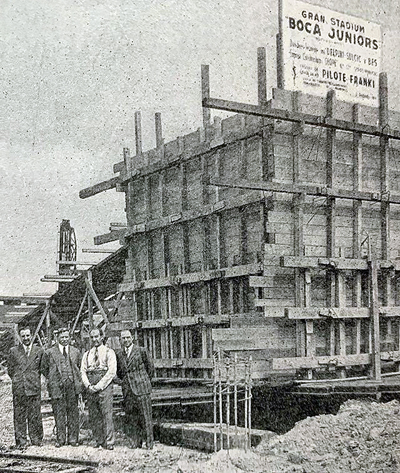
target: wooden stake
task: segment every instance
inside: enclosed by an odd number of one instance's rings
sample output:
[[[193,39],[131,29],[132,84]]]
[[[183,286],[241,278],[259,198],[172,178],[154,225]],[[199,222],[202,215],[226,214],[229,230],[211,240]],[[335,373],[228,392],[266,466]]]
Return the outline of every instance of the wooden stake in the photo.
[[[201,65],[201,79],[202,99],[202,103],[210,97],[210,88],[209,69],[209,65]],[[205,139],[207,142],[210,138],[211,116],[210,109],[203,106],[203,126],[205,133]]]
[[[71,330],[71,334],[73,335],[83,310],[85,304],[88,296],[88,294],[87,290],[86,290],[78,311],[77,315],[74,322],[73,326]]]
[[[136,110],[135,115],[135,139],[136,155],[139,156],[142,154],[142,137],[141,116],[141,112]]]
[[[377,268],[376,263],[372,259],[368,262],[369,268],[370,290],[370,307],[371,317],[372,339],[372,368],[373,378],[376,382],[381,380],[381,363],[380,356],[381,352],[380,341],[380,330],[378,288]]]
[[[258,67],[258,104],[261,106],[266,106],[267,102],[267,88],[266,65],[266,50],[264,47],[260,47],[257,49]]]

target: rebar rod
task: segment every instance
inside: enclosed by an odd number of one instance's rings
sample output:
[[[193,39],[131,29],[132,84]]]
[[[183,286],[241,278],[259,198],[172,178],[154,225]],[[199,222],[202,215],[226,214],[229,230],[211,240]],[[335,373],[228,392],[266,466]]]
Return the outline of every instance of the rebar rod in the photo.
[[[249,358],[248,373],[249,393],[249,400],[248,407],[249,411],[248,416],[248,426],[249,432],[248,436],[249,444],[249,448],[251,448],[251,424],[252,418],[251,414],[252,400],[252,380],[251,373],[252,357],[251,354]]]
[[[235,353],[234,358],[233,383],[234,381],[234,416],[235,434],[237,437],[238,431],[238,401],[237,380],[237,353]]]
[[[227,430],[226,428],[227,436],[227,441],[226,443],[228,452],[229,452],[230,446],[230,360],[228,356],[226,359],[226,380],[227,378],[226,385],[226,391],[227,389],[226,398],[226,418]]]
[[[217,364],[215,355],[214,353],[213,360],[213,409],[214,431],[214,452],[218,451],[217,450]]]
[[[221,449],[223,449],[223,409],[222,388],[222,370],[221,355],[221,351],[219,348],[218,353],[219,377],[219,410],[220,432],[220,441]]]

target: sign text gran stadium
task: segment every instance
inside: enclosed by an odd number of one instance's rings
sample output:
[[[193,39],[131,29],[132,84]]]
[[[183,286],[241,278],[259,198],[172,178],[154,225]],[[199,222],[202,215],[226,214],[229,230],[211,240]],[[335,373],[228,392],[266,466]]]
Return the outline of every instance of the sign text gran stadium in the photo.
[[[330,89],[336,89],[339,99],[376,106],[378,98],[378,78],[380,70],[381,35],[379,25],[374,24],[367,21],[294,0],[282,0],[281,32],[283,51],[283,68],[285,88],[292,90],[301,90],[307,93],[323,95]]]

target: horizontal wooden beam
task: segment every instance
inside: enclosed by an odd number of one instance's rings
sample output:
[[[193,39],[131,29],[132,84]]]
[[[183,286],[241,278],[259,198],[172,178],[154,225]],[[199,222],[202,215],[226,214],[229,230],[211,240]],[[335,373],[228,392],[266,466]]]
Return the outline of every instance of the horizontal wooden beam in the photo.
[[[198,314],[198,315],[187,317],[180,317],[165,319],[143,320],[140,321],[128,320],[113,322],[108,325],[108,330],[111,332],[119,332],[126,329],[149,329],[162,328],[201,325],[208,325],[206,326],[219,325],[229,323],[230,317],[228,316],[214,316]]]
[[[360,308],[354,307],[337,308],[333,307],[331,308],[285,308],[285,315],[290,319],[296,320],[319,319],[336,318],[341,319],[364,318],[370,318],[370,309],[367,307]]]
[[[117,176],[89,187],[84,189],[79,192],[79,196],[82,200],[87,198],[108,190],[115,188],[117,184],[119,184],[121,180],[119,176]]]
[[[170,167],[197,157],[216,151],[220,148],[226,145],[257,136],[261,133],[260,126],[256,124],[247,128],[249,129],[239,130],[222,138],[209,141],[203,141],[177,154],[167,153],[159,153],[160,159],[150,164],[137,169],[132,170],[132,174],[128,176],[124,160],[114,164],[113,169],[114,173],[121,172],[120,176],[121,182],[127,182],[130,180],[139,178],[151,174],[159,172]],[[143,153],[142,157],[146,157],[146,153]],[[149,151],[154,153],[154,150]],[[165,149],[167,150],[168,144]],[[135,161],[135,157],[132,159]]]
[[[295,339],[278,340],[274,337],[270,327],[258,327],[254,328],[248,327],[243,327],[239,328],[232,328],[212,329],[212,338],[216,347],[224,350],[233,351],[247,351],[260,350],[294,348],[295,346]]]
[[[280,264],[282,267],[299,268],[316,268],[321,269],[326,268],[334,270],[368,270],[368,263],[367,259],[339,258],[326,258],[307,256],[282,256],[280,259]],[[384,260],[377,260],[377,267],[384,270],[391,269],[398,271],[400,268],[400,261]]]
[[[331,197],[350,200],[355,200],[377,202],[384,202],[400,204],[400,195],[396,195],[377,193],[362,191],[354,191],[342,189],[335,189],[322,186],[316,186],[303,184],[299,185],[280,182],[273,182],[238,180],[233,181],[228,179],[220,179],[212,178],[207,182],[211,185],[219,187],[236,188],[240,189],[259,190],[268,192],[272,192],[292,194],[302,194],[317,197]]]
[[[82,253],[96,253],[107,254],[111,254],[118,250],[111,250],[96,248],[84,248],[86,249],[82,249]]]
[[[96,245],[100,245],[114,241],[120,240],[122,238],[126,235],[127,231],[126,229],[122,229],[122,230],[111,231],[111,232],[105,234],[99,235],[94,237],[94,244]]]
[[[39,280],[42,282],[55,282],[62,283],[67,282],[71,282],[76,278],[67,278],[49,277],[44,277]]]
[[[254,264],[240,265],[221,269],[181,274],[175,276],[148,280],[127,282],[119,285],[119,292],[132,292],[142,290],[176,286],[187,284],[192,284],[198,282],[203,282],[215,279],[226,278],[232,278],[254,274],[261,272],[263,267],[262,263],[252,263]]]
[[[97,264],[98,263],[93,262],[89,262],[71,261],[66,261],[58,260],[57,259],[56,264],[60,265],[71,266],[77,266],[75,265],[82,266],[93,266]]]
[[[66,275],[59,274],[55,275],[44,275],[43,278],[46,279],[58,279],[63,280],[74,279],[79,276],[77,275]]]
[[[130,227],[125,236],[128,238],[133,235],[167,227],[176,222],[182,223],[202,218],[219,212],[223,210],[228,210],[260,202],[265,198],[261,192],[256,191],[225,201],[219,201],[211,205],[205,205],[200,209],[187,210],[179,214],[171,215],[152,220],[149,220]]]
[[[307,357],[279,358],[274,358],[272,361],[272,366],[273,370],[289,370],[310,369],[314,369],[332,366],[339,367],[348,367],[364,365],[368,365],[372,362],[371,354],[367,353],[365,354],[335,355],[331,356]],[[391,352],[381,352],[381,360],[386,361],[400,361],[400,351],[395,351]]]
[[[236,113],[286,121],[294,123],[316,126],[332,130],[336,130],[360,133],[380,137],[385,137],[393,139],[400,139],[400,131],[389,127],[381,127],[336,119],[334,118],[279,109],[273,109],[267,105],[257,105],[242,103],[209,97],[202,100],[203,107],[227,111]]]
[[[46,296],[26,296],[22,295],[24,296],[0,296],[0,301],[11,303],[13,304],[11,305],[18,305],[22,303],[29,304],[37,304],[44,303],[53,296],[50,295]]]

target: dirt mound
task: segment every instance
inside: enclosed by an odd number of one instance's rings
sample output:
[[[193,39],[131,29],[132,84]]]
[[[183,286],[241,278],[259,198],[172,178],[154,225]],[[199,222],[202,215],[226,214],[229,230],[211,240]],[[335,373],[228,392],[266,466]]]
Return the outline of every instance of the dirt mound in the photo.
[[[290,431],[283,435],[275,437],[268,442],[263,442],[255,449],[259,454],[268,456],[273,455],[284,456],[288,462],[302,467],[302,471],[309,473],[337,473],[341,472],[386,473],[396,473],[400,464],[400,405],[398,401],[394,401],[384,404],[351,400],[343,404],[337,415],[322,415],[301,421]]]

